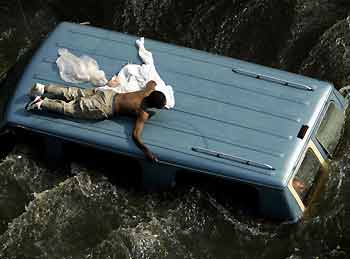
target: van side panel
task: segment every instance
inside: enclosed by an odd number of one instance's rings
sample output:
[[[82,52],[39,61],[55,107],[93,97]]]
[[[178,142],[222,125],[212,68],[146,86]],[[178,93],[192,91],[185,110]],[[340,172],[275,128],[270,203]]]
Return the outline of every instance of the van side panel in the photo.
[[[298,220],[302,215],[303,212],[295,199],[287,187],[283,190],[273,189],[265,187],[261,187],[259,191],[260,209],[262,215],[270,217],[272,216],[277,219],[290,220],[294,222]]]
[[[300,207],[297,201],[291,192],[288,188],[285,188],[284,191],[285,201],[288,205],[291,217],[291,220],[294,222],[300,219],[303,215],[303,211]]]

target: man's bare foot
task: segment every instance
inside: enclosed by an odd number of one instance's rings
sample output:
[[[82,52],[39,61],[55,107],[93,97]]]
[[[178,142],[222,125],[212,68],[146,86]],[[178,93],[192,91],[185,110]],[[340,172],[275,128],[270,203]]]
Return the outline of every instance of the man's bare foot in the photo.
[[[45,85],[39,83],[35,83],[32,87],[30,91],[30,94],[29,94],[32,99],[37,98],[35,97],[40,96],[44,94]]]
[[[42,96],[36,96],[34,100],[29,102],[26,106],[25,109],[28,111],[36,110],[40,110],[41,109],[40,107],[43,101],[44,100],[40,97]]]

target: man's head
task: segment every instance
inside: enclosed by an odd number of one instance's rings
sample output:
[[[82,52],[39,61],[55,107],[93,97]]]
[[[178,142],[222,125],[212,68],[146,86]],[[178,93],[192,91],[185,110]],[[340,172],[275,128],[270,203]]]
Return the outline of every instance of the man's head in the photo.
[[[303,181],[298,179],[293,179],[292,185],[293,183],[293,188],[300,194],[302,193],[303,195],[304,193],[307,189],[307,188]]]
[[[166,103],[166,98],[164,94],[162,92],[158,91],[152,91],[150,95],[144,98],[145,101],[147,106],[150,108],[155,108],[160,109],[164,108],[164,107]]]

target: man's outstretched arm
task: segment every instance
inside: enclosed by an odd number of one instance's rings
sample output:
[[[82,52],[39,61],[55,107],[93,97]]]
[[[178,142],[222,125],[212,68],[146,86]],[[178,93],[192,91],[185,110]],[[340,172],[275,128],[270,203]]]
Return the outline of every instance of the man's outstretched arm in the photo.
[[[144,111],[140,111],[137,117],[134,130],[133,133],[133,139],[135,143],[144,153],[146,157],[152,161],[157,162],[158,162],[158,158],[145,146],[141,138],[141,136],[144,126],[145,122],[148,120],[149,116],[149,114],[148,113]]]

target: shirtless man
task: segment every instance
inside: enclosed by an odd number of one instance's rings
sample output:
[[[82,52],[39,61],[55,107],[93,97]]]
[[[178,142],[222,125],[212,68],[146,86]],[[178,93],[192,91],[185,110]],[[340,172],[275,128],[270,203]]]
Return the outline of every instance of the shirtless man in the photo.
[[[145,123],[151,116],[147,109],[152,108],[163,109],[166,104],[166,96],[161,92],[155,90],[156,82],[152,80],[147,83],[145,88],[139,91],[127,93],[117,93],[112,90],[100,90],[97,88],[89,88],[85,89],[76,87],[69,87],[60,85],[48,84],[50,85],[35,84],[31,90],[30,95],[35,99],[27,104],[26,109],[29,111],[41,110],[65,115],[73,118],[86,119],[92,119],[99,120],[108,119],[114,116],[120,115],[135,116],[136,120],[133,132],[133,139],[136,144],[144,153],[147,158],[152,161],[158,162],[157,157],[146,147],[141,138],[141,136]],[[117,79],[112,79],[116,82],[110,82],[110,88],[118,85]]]

